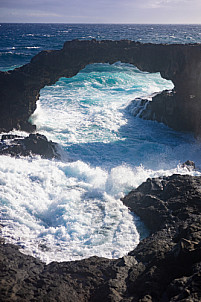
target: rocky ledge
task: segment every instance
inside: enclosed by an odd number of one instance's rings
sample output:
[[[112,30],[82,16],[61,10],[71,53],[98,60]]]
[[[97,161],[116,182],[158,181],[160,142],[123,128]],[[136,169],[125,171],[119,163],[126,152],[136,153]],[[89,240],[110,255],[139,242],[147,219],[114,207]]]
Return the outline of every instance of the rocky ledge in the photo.
[[[26,156],[39,155],[43,158],[51,159],[54,158],[60,158],[58,151],[57,144],[51,141],[50,140],[49,142],[45,136],[38,133],[34,134],[30,134],[28,137],[24,137],[16,135],[12,135],[8,134],[2,135],[0,143],[0,155],[9,155],[17,157],[20,156]]]
[[[183,96],[183,103],[181,103],[178,95],[174,90],[163,90],[165,91],[148,96],[148,98],[144,97],[135,99],[128,105],[128,109],[133,115],[146,120],[154,120],[163,123],[176,130],[181,131],[193,131],[196,136],[201,136],[201,132],[197,128],[193,130],[192,126],[193,126],[192,118],[189,114],[188,117],[184,114],[185,106],[187,105],[185,100],[185,96]],[[194,106],[196,103],[192,100],[188,107],[190,111],[190,106]],[[194,122],[198,121],[196,117]],[[180,102],[180,106],[179,107],[179,102]]]
[[[44,86],[53,84],[62,77],[71,77],[75,75],[88,64],[97,63],[114,63],[118,61],[133,64],[141,70],[151,72],[160,72],[162,77],[172,81],[174,85],[173,92],[167,95],[163,93],[154,99],[154,103],[149,105],[148,112],[143,115],[147,118],[164,122],[169,126],[177,130],[188,131],[194,132],[196,136],[201,136],[201,44],[188,44],[184,45],[174,44],[170,45],[164,44],[153,44],[149,43],[145,44],[128,40],[116,41],[98,41],[94,40],[88,41],[83,41],[75,40],[66,42],[61,50],[54,50],[43,51],[31,59],[31,62],[17,69],[5,72],[0,72],[0,106],[1,112],[0,131],[8,132],[14,128],[30,132],[36,129],[29,122],[29,118],[36,108],[36,103],[40,95],[40,91]]]
[[[137,248],[121,259],[113,260],[95,257],[75,262],[53,262],[47,265],[32,257],[20,253],[17,247],[10,244],[0,244],[0,301],[54,301],[61,302],[92,301],[97,302],[110,301],[169,302],[183,301],[194,302],[201,301],[201,211],[201,178],[187,175],[173,175],[154,179],[149,179],[122,199],[123,203],[127,206],[141,218],[150,230],[150,236],[140,242]]]

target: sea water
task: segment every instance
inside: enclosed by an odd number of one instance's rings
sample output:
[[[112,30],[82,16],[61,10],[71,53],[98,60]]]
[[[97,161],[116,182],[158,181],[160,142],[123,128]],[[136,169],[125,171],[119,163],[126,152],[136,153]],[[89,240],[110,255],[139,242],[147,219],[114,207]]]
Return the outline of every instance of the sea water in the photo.
[[[142,120],[132,115],[132,100],[137,97],[145,97],[165,89],[173,89],[173,82],[162,79],[159,73],[153,74],[139,71],[134,65],[117,62],[113,64],[96,64],[88,65],[75,76],[68,79],[62,78],[54,85],[42,88],[36,110],[29,120],[37,126],[37,131],[58,143],[61,160],[52,160],[42,159],[38,156],[31,158],[27,157],[13,158],[9,156],[0,156],[0,189],[2,233],[6,241],[18,244],[23,252],[38,257],[45,262],[81,259],[94,255],[111,258],[121,257],[135,248],[141,238],[147,236],[148,231],[141,221],[122,204],[120,198],[139,185],[149,177],[154,177],[176,173],[200,175],[200,143],[194,139],[192,134],[177,132],[157,122]],[[117,39],[126,38],[148,42],[166,42],[171,43],[200,42],[201,26],[116,25],[18,24],[1,24],[0,29],[3,43],[0,52],[1,70],[8,70],[26,63],[40,50],[61,48],[63,43],[74,38],[89,39]],[[195,161],[198,171],[190,171],[180,165],[188,159]],[[20,134],[19,130],[11,132]]]

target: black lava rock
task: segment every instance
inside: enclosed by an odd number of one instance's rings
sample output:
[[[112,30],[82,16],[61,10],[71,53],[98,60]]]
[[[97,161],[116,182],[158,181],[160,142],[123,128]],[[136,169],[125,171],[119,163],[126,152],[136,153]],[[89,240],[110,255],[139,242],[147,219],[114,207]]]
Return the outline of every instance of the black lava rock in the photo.
[[[34,134],[31,134],[27,137],[22,137],[14,135],[2,135],[0,146],[0,155],[22,156],[40,155],[41,157],[50,159],[53,158],[59,158],[59,155],[57,149],[57,144],[47,140],[45,136],[38,133]]]

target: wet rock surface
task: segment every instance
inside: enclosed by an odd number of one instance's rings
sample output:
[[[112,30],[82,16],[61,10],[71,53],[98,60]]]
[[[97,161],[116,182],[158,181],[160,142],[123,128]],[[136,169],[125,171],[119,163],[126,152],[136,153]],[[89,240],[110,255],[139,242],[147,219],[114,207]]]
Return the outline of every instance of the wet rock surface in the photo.
[[[38,133],[34,134],[31,134],[27,137],[23,137],[15,135],[2,135],[2,137],[0,143],[0,155],[9,155],[17,157],[20,156],[26,156],[39,155],[43,158],[47,158],[50,159],[54,158],[58,158],[60,157],[57,149],[57,144],[47,140],[45,136]]]
[[[169,302],[180,301],[201,301],[201,217],[200,213],[201,207],[201,178],[187,175],[174,175],[153,179],[149,179],[122,199],[123,203],[127,206],[141,218],[150,230],[150,236],[140,242],[137,248],[124,257],[116,260],[112,260],[96,257],[78,261],[45,264],[33,257],[22,254],[16,246],[4,243],[0,244],[0,301],[7,301],[109,301]]]
[[[199,110],[198,105],[196,99],[188,101],[188,96],[184,95],[179,96],[175,89],[173,91],[165,90],[159,93],[153,95],[148,98],[137,98],[132,101],[128,108],[133,115],[146,120],[151,120],[164,123],[166,125],[174,129],[179,131],[183,131],[194,132],[195,136],[200,136],[201,134],[198,125],[199,123],[195,113],[191,116],[192,110]],[[181,102],[180,97],[183,101],[183,108]],[[187,105],[189,111],[187,114]],[[193,105],[195,108],[193,109]],[[194,120],[193,115],[195,118]]]
[[[164,90],[163,92],[154,94],[148,98],[137,98],[132,101],[128,108],[133,115],[146,120],[152,120],[164,123],[172,128],[177,130],[190,131],[192,130],[192,126],[190,123],[190,119],[188,122],[181,113],[177,100],[177,95],[174,91],[168,90]],[[175,114],[178,111],[177,118]]]

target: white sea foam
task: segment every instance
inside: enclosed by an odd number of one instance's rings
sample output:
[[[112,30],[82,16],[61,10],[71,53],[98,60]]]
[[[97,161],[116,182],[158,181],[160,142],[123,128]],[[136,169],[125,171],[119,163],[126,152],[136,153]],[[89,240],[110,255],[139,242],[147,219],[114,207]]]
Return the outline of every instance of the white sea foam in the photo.
[[[0,192],[3,203],[3,207],[2,211],[3,215],[2,221],[5,226],[3,229],[3,234],[7,240],[21,245],[24,249],[24,251],[38,257],[47,262],[54,260],[67,260],[78,259],[91,256],[95,254],[111,258],[120,256],[127,252],[135,247],[139,240],[139,236],[134,225],[134,218],[118,199],[115,199],[110,193],[110,189],[105,190],[105,186],[111,176],[107,172],[97,168],[93,168],[82,162],[67,163],[57,162],[51,162],[39,158],[34,160],[22,159],[16,159],[8,157],[1,157],[0,166]]]
[[[133,117],[125,109],[128,103],[136,97],[147,95],[165,88],[170,89],[173,84],[160,78],[159,74],[150,75],[142,72],[127,64],[117,63],[111,66],[107,64],[96,64],[88,67],[72,79],[61,79],[56,84],[41,91],[41,98],[37,105],[37,109],[31,119],[37,126],[37,130],[46,135],[50,139],[59,142],[62,146],[63,161],[46,160],[39,157],[31,158],[12,158],[8,156],[0,156],[0,196],[2,204],[1,222],[4,226],[2,232],[7,241],[19,244],[24,252],[41,258],[44,262],[81,259],[94,255],[112,258],[120,257],[136,247],[139,241],[139,232],[136,228],[140,221],[122,204],[120,198],[132,189],[139,185],[149,177],[155,177],[177,173],[200,175],[198,171],[189,171],[179,164],[188,159],[194,160],[199,168],[200,162],[199,151],[201,146],[189,135],[181,134],[155,122],[144,121]],[[146,236],[146,230],[141,227],[142,235]]]
[[[28,49],[39,49],[41,47],[35,46],[28,46],[24,48]]]
[[[133,168],[125,166],[120,166],[107,171],[98,167],[94,168],[81,161],[66,163],[55,161],[50,161],[39,158],[31,159],[16,159],[6,156],[0,156],[0,192],[2,203],[2,222],[4,226],[2,232],[7,241],[18,244],[22,247],[24,252],[40,258],[45,262],[80,259],[95,255],[112,258],[122,256],[134,248],[139,243],[139,235],[135,226],[135,218],[122,203],[119,198],[132,188],[137,186],[149,177],[154,177],[176,173],[188,173],[201,175],[200,173],[186,170],[178,166],[176,169],[155,171],[143,169],[143,166]]]
[[[80,143],[98,141],[108,142],[117,140],[119,139],[118,132],[119,128],[126,124],[127,120],[124,115],[121,109],[125,108],[128,102],[136,97],[153,93],[162,90],[164,86],[168,89],[173,88],[172,83],[160,78],[159,74],[142,73],[134,67],[128,64],[115,63],[111,66],[108,64],[95,64],[91,66],[87,66],[87,68],[72,79],[62,79],[53,86],[41,90],[41,95],[40,100],[37,105],[37,109],[32,117],[33,123],[37,124],[38,129],[50,138],[62,144],[71,143]]]

